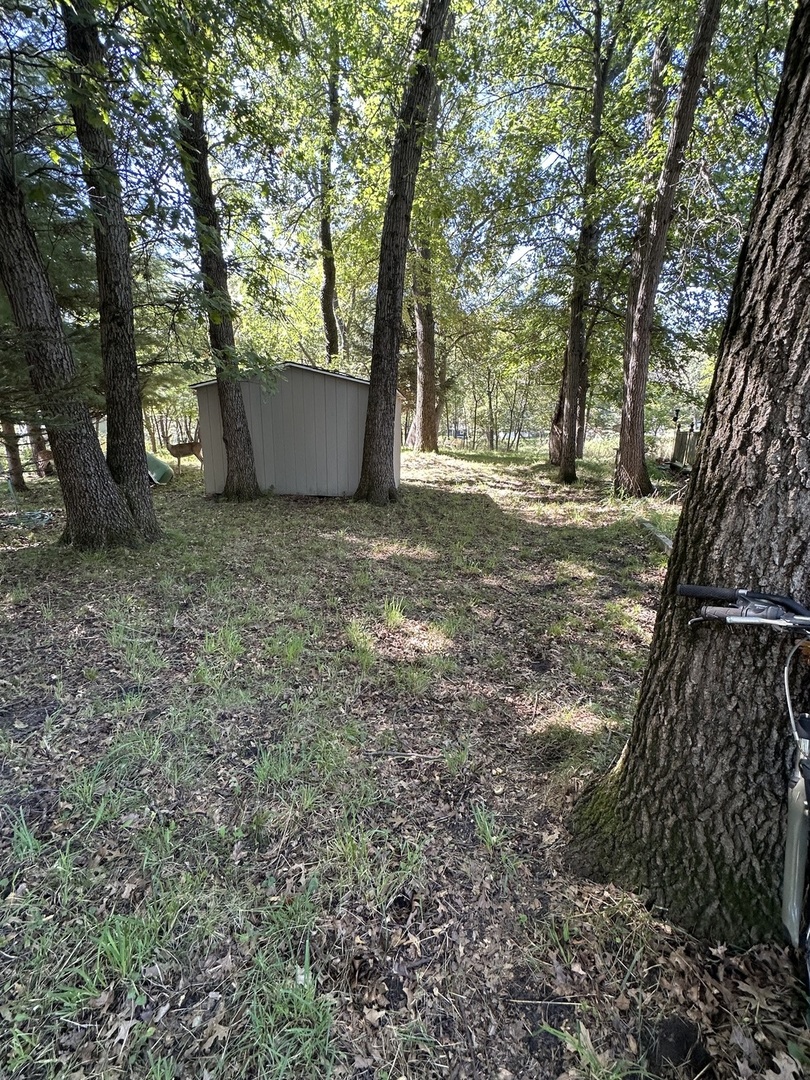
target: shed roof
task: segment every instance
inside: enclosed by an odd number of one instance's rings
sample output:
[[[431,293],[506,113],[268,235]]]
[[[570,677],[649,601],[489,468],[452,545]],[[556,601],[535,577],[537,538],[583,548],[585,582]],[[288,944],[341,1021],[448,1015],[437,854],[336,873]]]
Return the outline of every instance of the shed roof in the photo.
[[[294,368],[309,372],[312,372],[358,383],[368,386],[370,384],[368,379],[328,369],[321,368],[314,365],[308,365],[295,362],[284,362],[279,366],[282,368]],[[190,388],[195,389],[215,384],[217,379],[210,379],[190,384]]]

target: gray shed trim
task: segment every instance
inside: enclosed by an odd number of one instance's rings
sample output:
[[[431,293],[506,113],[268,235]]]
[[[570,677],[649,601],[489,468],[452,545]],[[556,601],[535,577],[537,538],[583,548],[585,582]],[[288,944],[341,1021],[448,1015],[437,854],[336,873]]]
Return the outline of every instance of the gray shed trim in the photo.
[[[258,482],[261,490],[287,494],[346,496],[354,493],[359,482],[369,384],[366,380],[299,364],[283,364],[275,390],[268,394],[257,379],[242,380],[241,386],[253,447]],[[198,396],[206,494],[222,493],[225,484],[226,459],[216,381],[193,384]],[[396,483],[400,482],[400,445],[401,403],[398,396],[394,443],[392,450]]]

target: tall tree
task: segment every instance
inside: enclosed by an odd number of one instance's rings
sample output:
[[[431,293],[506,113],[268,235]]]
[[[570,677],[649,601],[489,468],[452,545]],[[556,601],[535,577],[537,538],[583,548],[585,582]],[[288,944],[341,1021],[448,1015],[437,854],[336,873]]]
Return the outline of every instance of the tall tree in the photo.
[[[664,262],[667,236],[674,210],[676,192],[683,168],[687,143],[693,126],[698,99],[714,35],[720,19],[721,0],[703,0],[695,34],[682,77],[665,158],[654,197],[642,210],[636,235],[626,318],[623,363],[623,403],[614,486],[617,493],[648,495],[653,491],[645,460],[644,435],[644,416],[655,299]],[[657,88],[652,85],[651,94],[658,94]]]
[[[435,63],[450,7],[450,0],[422,0],[422,8],[411,43],[409,72],[398,117],[390,165],[390,180],[382,230],[372,346],[371,379],[365,430],[361,475],[355,498],[381,506],[398,499],[393,462],[394,426],[407,249],[417,173],[423,148],[425,129],[436,88]]]
[[[320,299],[324,328],[327,367],[331,365],[339,354],[340,340],[337,316],[337,298],[336,267],[332,234],[332,207],[334,188],[332,161],[333,150],[337,139],[340,120],[339,77],[339,50],[336,33],[331,33],[327,50],[327,62],[326,95],[328,114],[328,135],[324,136],[320,150],[319,176],[320,236],[323,277]]]
[[[214,362],[222,418],[223,438],[227,455],[227,470],[224,494],[227,499],[247,501],[260,495],[255,468],[253,450],[239,377],[239,367],[235,348],[234,309],[229,290],[227,264],[224,255],[219,216],[210,172],[208,143],[201,98],[194,101],[188,92],[180,89],[178,107],[180,156],[189,193],[197,240],[203,288],[206,300],[210,346]]]
[[[592,68],[592,92],[589,135],[586,149],[582,196],[582,215],[574,261],[569,310],[569,319],[557,420],[558,428],[552,423],[551,458],[559,464],[559,480],[564,483],[575,482],[579,410],[587,380],[586,353],[586,326],[589,300],[596,272],[600,226],[598,209],[595,203],[598,181],[599,154],[602,140],[606,89],[613,73],[612,66],[623,9],[623,0],[619,0],[612,22],[607,24],[601,0],[594,0],[591,40]],[[556,433],[559,451],[553,442]]]
[[[144,430],[136,354],[129,230],[125,212],[110,120],[109,70],[93,0],[72,0],[61,5],[69,63],[67,73],[71,110],[82,155],[83,173],[91,205],[98,286],[99,322],[107,419],[107,460],[110,472],[123,493],[143,539],[155,539],[160,532],[152,501],[144,444]]]
[[[413,289],[416,336],[416,389],[413,420],[408,435],[408,445],[420,452],[436,452],[438,448],[438,390],[436,356],[436,323],[433,293],[433,244],[430,232],[430,207],[426,206],[415,230],[416,242],[413,263]],[[432,152],[430,159],[434,159],[437,146],[441,95],[437,88],[429,110],[425,132],[425,143]]]
[[[0,281],[6,293],[15,323],[20,333],[32,383],[43,415],[59,419],[51,424],[49,432],[66,511],[66,524],[62,540],[79,548],[95,549],[108,546],[136,544],[142,537],[119,488],[115,484],[101,450],[88,409],[77,390],[77,371],[61,320],[61,314],[33,233],[26,216],[23,195],[16,178],[13,155],[7,144],[0,146],[0,235]]]
[[[801,0],[792,26],[764,164],[747,237],[742,250],[706,416],[698,465],[692,476],[672,554],[630,741],[618,766],[580,801],[576,813],[577,843],[589,871],[635,886],[669,910],[673,919],[701,936],[743,944],[777,935],[788,765],[787,732],[774,718],[781,691],[781,662],[788,647],[751,632],[692,630],[686,625],[693,612],[675,593],[677,582],[761,588],[806,599],[810,594],[810,514],[807,433],[810,410],[810,228],[810,64],[810,0]]]
[[[433,298],[432,275],[432,245],[429,235],[419,240],[413,264],[413,287],[416,334],[416,390],[413,421],[408,436],[408,444],[418,452],[436,452],[438,448],[438,388],[436,358],[436,325]]]

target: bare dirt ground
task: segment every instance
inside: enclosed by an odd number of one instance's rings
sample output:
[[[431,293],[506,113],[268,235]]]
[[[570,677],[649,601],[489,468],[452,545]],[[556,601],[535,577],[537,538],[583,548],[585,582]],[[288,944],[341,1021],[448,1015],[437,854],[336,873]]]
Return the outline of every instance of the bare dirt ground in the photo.
[[[194,469],[155,495],[167,538],[148,550],[84,556],[58,547],[59,513],[45,526],[0,506],[0,608],[3,620],[0,677],[0,897],[0,1077],[56,1077],[352,1077],[360,1080],[645,1076],[799,1078],[810,1053],[796,968],[786,950],[771,945],[742,954],[693,941],[630,893],[571,877],[565,864],[566,817],[577,791],[622,751],[665,565],[640,521],[648,509],[614,501],[596,470],[570,491],[561,491],[539,464],[486,457],[406,455],[403,504],[383,512],[337,500],[272,498],[245,507],[205,501]],[[52,508],[53,488],[43,484],[23,503],[22,512]]]

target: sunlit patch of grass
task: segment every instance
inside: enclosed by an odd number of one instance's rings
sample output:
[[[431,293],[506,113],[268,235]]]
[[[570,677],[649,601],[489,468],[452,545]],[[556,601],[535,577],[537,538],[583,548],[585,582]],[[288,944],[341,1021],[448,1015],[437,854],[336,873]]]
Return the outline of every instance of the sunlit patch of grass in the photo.
[[[400,597],[387,597],[384,601],[384,611],[383,613],[384,623],[387,629],[392,630],[398,629],[405,622],[404,607],[404,600]]]
[[[346,629],[346,638],[353,652],[357,658],[364,673],[368,673],[373,668],[375,661],[375,654],[373,642],[371,636],[358,619],[352,619]]]

